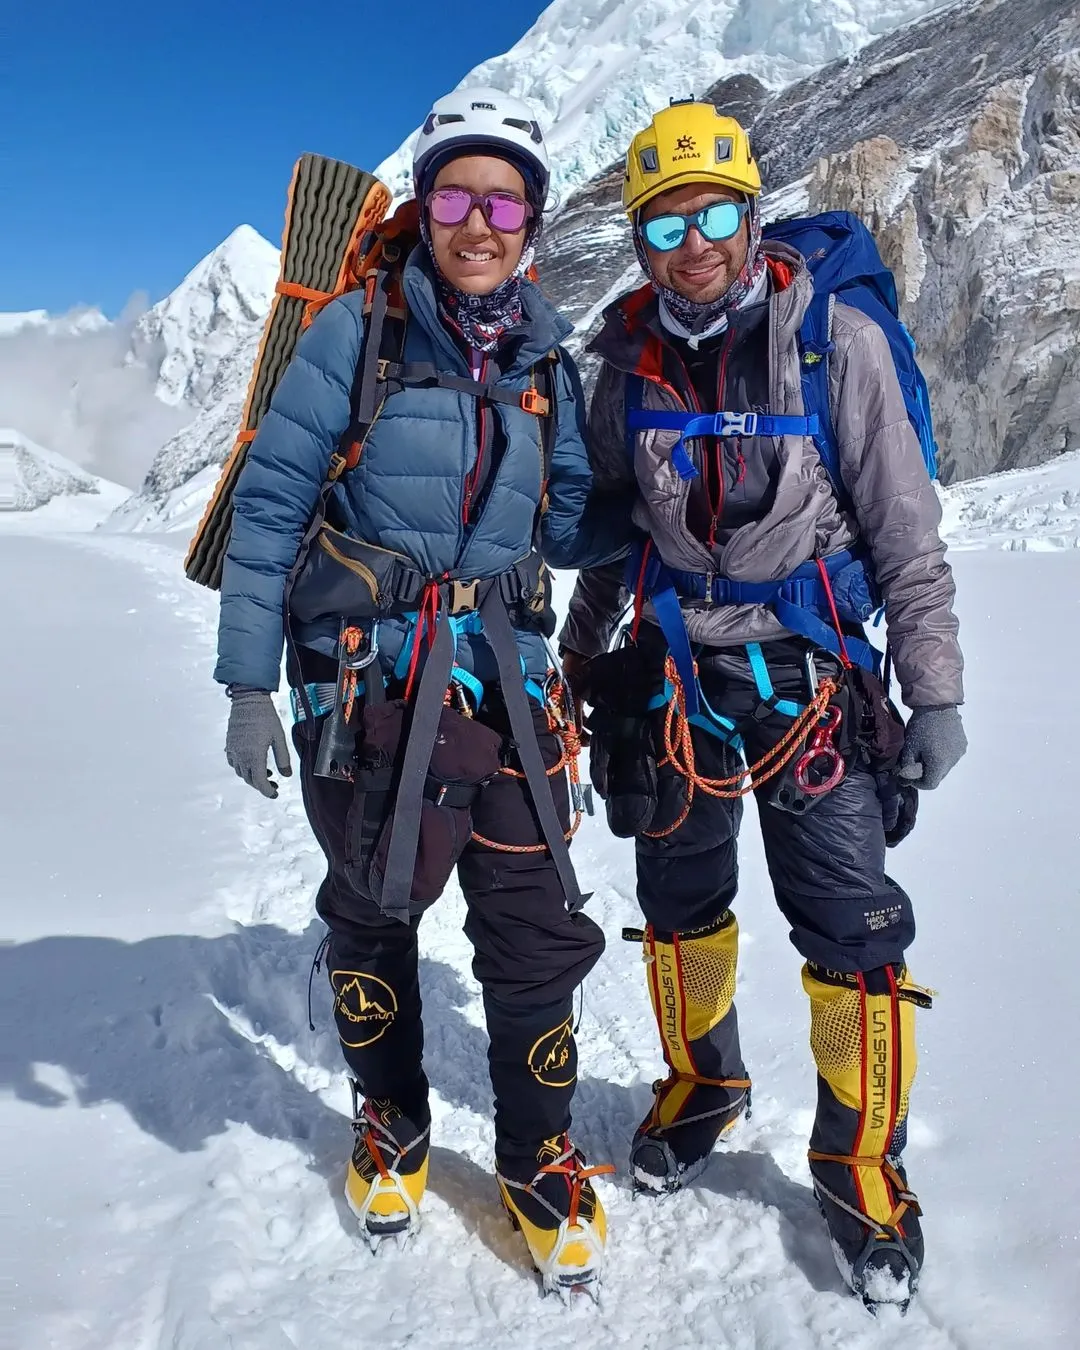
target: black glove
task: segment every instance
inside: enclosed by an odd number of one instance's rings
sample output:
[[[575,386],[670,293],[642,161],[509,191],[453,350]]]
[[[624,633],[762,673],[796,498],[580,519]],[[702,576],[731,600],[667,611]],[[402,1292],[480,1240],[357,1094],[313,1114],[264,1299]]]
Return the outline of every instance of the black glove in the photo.
[[[653,694],[662,684],[662,672],[651,655],[631,643],[594,657],[587,663],[585,696],[595,707],[588,724],[593,733],[590,761],[591,782],[605,803],[609,827],[617,837],[634,837],[650,827],[659,805],[659,782],[654,720],[648,708]]]
[[[231,703],[225,747],[227,762],[244,781],[270,799],[278,797],[278,784],[272,778],[267,765],[268,752],[272,749],[277,770],[283,776],[291,776],[292,770],[285,733],[269,692],[231,685],[229,692]]]
[[[920,707],[913,710],[905,731],[904,746],[899,759],[898,776],[917,785],[920,790],[935,789],[965,754],[968,743],[957,706],[936,707]]]

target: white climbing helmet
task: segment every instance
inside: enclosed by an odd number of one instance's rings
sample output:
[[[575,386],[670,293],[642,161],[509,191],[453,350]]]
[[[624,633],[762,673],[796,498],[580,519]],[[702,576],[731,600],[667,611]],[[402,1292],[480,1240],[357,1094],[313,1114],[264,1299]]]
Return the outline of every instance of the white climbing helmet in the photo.
[[[550,166],[542,132],[529,106],[513,96],[488,86],[456,91],[436,101],[422,127],[415,147],[413,164],[414,186],[419,197],[424,181],[429,182],[435,169],[448,159],[471,149],[507,152],[510,159],[520,165],[527,178],[535,180],[541,209],[546,198],[550,179]]]

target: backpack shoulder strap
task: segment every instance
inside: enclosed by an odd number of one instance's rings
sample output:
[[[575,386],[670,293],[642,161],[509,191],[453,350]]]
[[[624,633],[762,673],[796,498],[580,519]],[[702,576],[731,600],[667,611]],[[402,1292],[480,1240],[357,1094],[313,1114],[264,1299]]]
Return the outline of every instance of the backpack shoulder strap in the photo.
[[[547,492],[558,431],[558,405],[557,368],[560,360],[558,348],[553,348],[534,368],[534,387],[538,396],[547,401],[548,414],[539,416],[539,432],[541,459],[541,480],[540,497],[535,517],[533,546],[536,552],[540,552],[541,521],[548,508]]]
[[[835,348],[832,338],[832,326],[835,295],[828,293],[815,293],[807,309],[798,338],[802,390],[805,414],[817,416],[819,428],[813,438],[820,457],[836,492],[844,506],[850,505],[850,497],[840,472],[839,449],[832,412],[830,393],[829,359]]]
[[[540,435],[542,459],[542,474],[544,490],[550,477],[551,467],[558,434],[558,403],[557,372],[560,361],[559,348],[553,348],[535,369],[537,393],[548,402],[548,414],[540,418]]]
[[[626,374],[624,384],[625,438],[626,454],[631,474],[633,476],[636,448],[636,430],[632,425],[631,413],[641,411],[643,404],[645,377],[637,374]]]
[[[374,277],[374,291],[350,391],[350,421],[330,462],[329,478],[334,482],[343,472],[355,468],[359,460],[364,440],[377,416],[379,373],[385,362],[401,362],[405,339],[405,320],[389,310],[387,301],[392,281],[387,268],[382,268]]]

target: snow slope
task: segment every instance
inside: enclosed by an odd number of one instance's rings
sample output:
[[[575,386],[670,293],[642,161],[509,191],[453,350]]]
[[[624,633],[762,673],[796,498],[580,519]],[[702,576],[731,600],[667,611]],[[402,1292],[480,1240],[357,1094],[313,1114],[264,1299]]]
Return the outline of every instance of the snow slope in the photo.
[[[323,979],[315,979],[315,1033],[307,1030],[306,978],[321,929],[312,920],[312,892],[323,870],[292,780],[273,804],[238,783],[221,756],[225,702],[210,680],[216,601],[182,581],[177,549],[147,536],[92,535],[42,541],[24,516],[22,533],[0,535],[0,573],[21,579],[0,592],[0,627],[24,660],[0,662],[0,707],[36,710],[7,722],[0,830],[1,1013],[6,1027],[0,1124],[9,1163],[10,1345],[20,1350],[340,1350],[341,1345],[644,1350],[1055,1350],[1075,1343],[1079,1182],[1073,1165],[1077,1097],[1063,1036],[1080,1015],[1074,956],[1080,935],[1073,852],[1080,749],[1069,702],[1017,698],[1015,654],[1055,637],[1062,666],[1076,656],[1080,555],[971,551],[955,555],[969,671],[969,757],[925,804],[917,833],[890,860],[921,916],[912,972],[941,993],[920,1024],[921,1058],[908,1161],[925,1209],[930,1258],[919,1301],[906,1319],[871,1320],[841,1288],[808,1186],[804,1147],[814,1092],[797,958],[774,909],[751,812],[743,834],[739,1008],[755,1090],[755,1115],[688,1193],[657,1204],[629,1199],[626,1146],[661,1063],[636,947],[618,940],[622,925],[635,922],[631,848],[589,821],[574,852],[610,948],[586,988],[575,1134],[593,1158],[618,1163],[618,1177],[600,1182],[613,1236],[603,1310],[545,1302],[496,1201],[482,1015],[457,893],[447,894],[421,927],[428,1070],[434,1086],[434,1150],[424,1229],[410,1250],[370,1257],[338,1195],[349,1140],[346,1093]],[[69,696],[42,702],[39,659],[61,628],[76,659]]]
[[[632,135],[670,98],[699,95],[727,75],[752,75],[771,88],[780,87],[841,56],[849,56],[876,36],[942,7],[941,0],[771,0],[700,0],[691,6],[677,0],[555,0],[511,50],[476,67],[460,85],[490,85],[523,98],[533,105],[549,137],[555,197],[558,202],[621,157]],[[411,161],[415,134],[375,171],[399,196],[411,192]]]

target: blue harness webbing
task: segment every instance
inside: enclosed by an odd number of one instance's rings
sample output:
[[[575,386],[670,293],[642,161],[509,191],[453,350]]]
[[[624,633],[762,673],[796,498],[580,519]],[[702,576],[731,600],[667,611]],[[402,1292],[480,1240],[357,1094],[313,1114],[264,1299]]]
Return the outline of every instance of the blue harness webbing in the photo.
[[[762,703],[780,715],[794,719],[805,710],[806,705],[787,699],[777,699],[765,656],[760,643],[746,643],[745,648],[758,693]],[[722,740],[740,753],[745,745],[734,720],[718,712],[711,706],[698,685],[697,691],[699,711],[687,716],[687,720],[693,725]],[[666,707],[674,696],[675,690],[670,681],[665,680],[663,692],[655,695],[648,705],[649,712]]]
[[[337,688],[336,682],[309,682],[304,686],[314,718],[317,719],[332,711],[335,703]],[[299,689],[294,688],[290,690],[290,702],[294,723],[304,722],[307,717]]]
[[[646,429],[678,430],[682,433],[671,453],[672,463],[681,478],[686,481],[699,476],[699,472],[686,449],[685,440],[699,437],[818,436],[820,423],[817,415],[781,415],[722,411],[714,413],[651,411],[629,406],[626,415],[628,432]]]
[[[699,704],[704,710],[687,717],[687,721],[728,744],[737,751],[742,751],[743,739],[736,729],[736,723],[731,719],[715,711],[699,691]],[[665,708],[675,695],[674,686],[666,679],[663,691],[652,698],[647,706],[647,712]]]
[[[416,610],[402,615],[408,626],[393,671],[393,676],[398,679],[406,679],[419,614]],[[470,611],[464,615],[446,616],[451,628],[455,654],[460,638],[464,635],[477,635],[483,633],[483,625],[479,611]],[[475,711],[479,710],[484,698],[484,685],[471,673],[454,663],[451,672],[451,679],[463,687],[472,701]],[[527,676],[524,658],[520,659],[526,694],[542,707],[546,702],[543,690],[535,680]]]
[[[779,622],[788,630],[840,658],[840,637],[825,616],[831,617],[829,599],[816,562],[805,563],[785,580],[766,582],[746,582],[718,576],[675,571],[662,563],[653,551],[642,569],[644,545],[637,545],[627,563],[625,586],[634,593],[640,577],[643,597],[649,599],[684,687],[688,717],[700,712],[700,701],[694,669],[694,659],[682,609],[682,600],[705,600],[714,605],[755,604],[771,606]],[[875,674],[881,657],[877,650],[863,638],[845,635],[844,644],[850,660]],[[829,578],[859,561],[851,551],[844,550],[823,561]],[[858,617],[861,622],[870,619],[873,610]]]
[[[307,682],[304,687],[316,719],[332,711],[336,695],[336,683]],[[472,702],[474,712],[479,711],[485,692],[483,683],[472,673],[454,663],[451,672],[451,680],[461,686]],[[392,674],[395,679],[406,679],[418,615],[416,610],[401,616],[409,623]],[[458,641],[463,634],[477,634],[483,631],[478,611],[472,611],[462,616],[448,616],[452,631],[456,651]],[[525,665],[522,657],[522,671],[526,694],[542,707],[546,704],[544,692],[539,683],[526,675]],[[306,720],[302,697],[298,689],[292,689],[289,694],[295,723]]]
[[[792,700],[780,700],[775,698],[775,690],[760,643],[748,643],[745,648],[755,680],[758,692],[764,704],[768,705],[780,715],[795,718],[803,712],[804,706]]]

